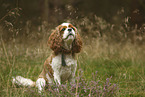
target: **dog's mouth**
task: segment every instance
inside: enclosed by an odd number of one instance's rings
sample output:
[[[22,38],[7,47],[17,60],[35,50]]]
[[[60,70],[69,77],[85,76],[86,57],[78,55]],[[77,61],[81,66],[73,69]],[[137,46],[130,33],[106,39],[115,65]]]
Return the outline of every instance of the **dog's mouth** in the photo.
[[[74,34],[70,33],[70,35],[69,33],[65,39],[67,39],[71,36],[75,37],[74,36]]]
[[[67,36],[73,36],[75,35],[71,33]]]

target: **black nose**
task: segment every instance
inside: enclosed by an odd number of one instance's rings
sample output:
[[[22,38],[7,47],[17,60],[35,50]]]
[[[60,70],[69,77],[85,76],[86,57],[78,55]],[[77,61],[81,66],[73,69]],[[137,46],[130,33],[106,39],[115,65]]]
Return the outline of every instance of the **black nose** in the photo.
[[[71,30],[73,29],[68,29],[69,32],[73,31]]]

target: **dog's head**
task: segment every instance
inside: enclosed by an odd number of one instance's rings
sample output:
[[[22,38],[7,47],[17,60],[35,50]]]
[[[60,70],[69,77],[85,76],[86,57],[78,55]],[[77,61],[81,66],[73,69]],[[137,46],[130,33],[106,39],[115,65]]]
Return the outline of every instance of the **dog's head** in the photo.
[[[79,53],[81,51],[82,45],[82,41],[78,32],[77,31],[76,26],[75,28],[72,24],[68,23],[62,23],[61,25],[57,26],[55,30],[52,33],[49,38],[48,42],[50,47],[55,53],[55,54],[62,53],[60,52],[65,53]]]

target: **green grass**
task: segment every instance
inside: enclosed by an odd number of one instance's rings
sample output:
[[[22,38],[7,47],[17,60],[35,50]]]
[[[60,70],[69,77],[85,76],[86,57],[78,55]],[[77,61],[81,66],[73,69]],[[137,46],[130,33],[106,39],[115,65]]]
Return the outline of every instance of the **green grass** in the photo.
[[[98,85],[102,85],[104,84],[101,84],[106,82],[106,78],[111,78],[110,82],[116,84],[118,84],[117,85],[119,89],[117,93],[117,96],[126,97],[131,96],[136,97],[145,95],[145,61],[138,58],[138,55],[140,55],[140,53],[134,56],[130,56],[130,58],[120,58],[121,54],[116,54],[112,53],[104,56],[105,55],[101,54],[95,56],[91,56],[96,54],[93,52],[97,53],[95,47],[92,52],[93,53],[85,53],[87,52],[91,52],[86,48],[88,47],[84,47],[83,51],[79,54],[78,59],[78,69],[82,69],[83,71],[83,76],[86,80],[87,81],[93,81],[91,80],[100,81]],[[1,47],[2,50],[0,58],[0,96],[4,97],[8,97],[15,96],[13,97],[28,96],[42,96],[35,92],[35,88],[29,89],[31,88],[17,87],[11,84],[12,76],[20,75],[24,77],[29,78],[33,80],[36,80],[42,69],[44,61],[48,57],[50,53],[48,49],[46,48],[34,48],[29,47],[29,46],[26,48],[24,48],[23,53],[21,51],[16,53],[13,47],[13,49],[8,48],[8,45],[6,45],[6,49],[4,52],[4,46]],[[94,73],[97,71],[97,76],[94,80],[92,73]],[[41,53],[36,50],[36,49],[40,49]],[[124,52],[129,54],[131,53],[129,52]],[[133,59],[137,58],[136,59],[138,60],[131,60]],[[29,48],[29,50],[28,52],[27,49]],[[21,52],[21,54],[20,55],[18,54]]]
[[[106,78],[112,77],[111,79],[111,83],[116,83],[119,87],[119,96],[137,96],[141,96],[145,95],[145,80],[144,82],[145,77],[144,74],[145,68],[144,66],[145,62],[136,62],[134,63],[130,60],[113,60],[109,59],[105,60],[104,59],[100,59],[92,60],[90,59],[86,61],[85,65],[81,66],[81,68],[83,68],[85,76],[88,80],[91,80],[92,77],[90,76],[93,71],[94,73],[97,69],[98,72],[97,77],[98,75],[98,80],[101,80],[105,82]]]

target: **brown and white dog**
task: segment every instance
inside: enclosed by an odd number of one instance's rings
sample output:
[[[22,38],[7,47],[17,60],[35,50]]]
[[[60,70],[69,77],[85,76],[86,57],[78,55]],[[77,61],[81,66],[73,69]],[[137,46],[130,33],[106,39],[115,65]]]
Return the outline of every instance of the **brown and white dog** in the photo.
[[[44,87],[45,87],[46,83],[51,84],[54,82],[59,85],[63,82],[67,81],[75,82],[75,74],[77,66],[77,61],[75,57],[75,53],[79,53],[81,51],[82,45],[82,41],[78,32],[77,31],[77,30],[72,24],[68,23],[63,23],[57,27],[56,28],[50,36],[48,42],[48,43],[50,47],[53,51],[51,55],[46,60],[44,64],[44,65],[43,69],[36,82],[33,82],[32,80],[25,78],[24,78],[20,76],[13,77],[13,83],[18,85],[32,87],[36,86],[40,92],[40,94]]]

